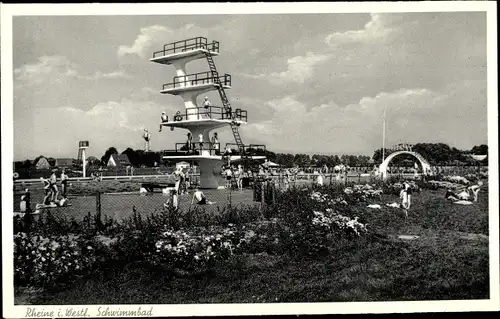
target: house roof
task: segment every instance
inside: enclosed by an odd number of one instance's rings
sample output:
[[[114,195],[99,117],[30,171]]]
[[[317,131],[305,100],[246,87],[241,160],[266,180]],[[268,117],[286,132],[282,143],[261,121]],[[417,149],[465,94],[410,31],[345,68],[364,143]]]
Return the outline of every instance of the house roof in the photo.
[[[111,156],[113,159],[117,167],[118,166],[126,166],[131,165],[131,163],[127,155],[125,154],[112,154]]]
[[[50,168],[50,164],[49,163],[45,157],[41,157],[37,162],[36,164],[36,168],[40,169],[45,168]]]

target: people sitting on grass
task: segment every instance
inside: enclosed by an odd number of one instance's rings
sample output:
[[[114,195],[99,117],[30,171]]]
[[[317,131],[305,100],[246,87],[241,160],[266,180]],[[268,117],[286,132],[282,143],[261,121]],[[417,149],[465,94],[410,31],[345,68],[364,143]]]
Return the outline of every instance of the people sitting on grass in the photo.
[[[455,202],[460,201],[470,201],[471,199],[475,202],[477,202],[478,198],[478,194],[483,184],[480,180],[478,183],[467,188],[462,188],[455,190],[448,189],[445,194],[445,198],[447,199]]]
[[[478,183],[469,187],[468,189],[471,194],[472,194],[473,200],[475,202],[479,201],[478,200],[478,194],[483,184],[482,181],[478,181]]]
[[[208,201],[206,197],[202,191],[201,192],[197,186],[193,195],[193,197],[191,203],[192,205],[194,201],[196,198],[196,204],[201,205],[211,205],[216,203],[214,202]]]
[[[468,201],[470,198],[470,194],[468,190],[464,188],[454,190],[448,189],[445,194],[445,198],[452,201]]]

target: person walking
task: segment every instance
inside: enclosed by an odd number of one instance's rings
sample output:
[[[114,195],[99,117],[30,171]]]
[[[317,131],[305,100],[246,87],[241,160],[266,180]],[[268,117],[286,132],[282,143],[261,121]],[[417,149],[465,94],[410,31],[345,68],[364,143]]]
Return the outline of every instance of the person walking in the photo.
[[[67,196],[68,182],[69,176],[65,174],[65,169],[63,168],[61,172],[60,179],[61,177],[61,194],[64,200]]]
[[[49,179],[50,187],[52,192],[51,203],[55,204],[54,203],[57,201],[58,193],[59,195],[57,184],[57,177],[56,175],[57,169],[53,169],[52,172],[52,173]]]
[[[241,164],[238,165],[238,170],[236,171],[237,185],[239,190],[242,191],[243,189],[243,177],[244,173],[243,168]]]
[[[403,183],[403,188],[400,193],[400,197],[402,201],[401,206],[404,210],[406,219],[408,216],[408,210],[410,209],[411,205],[411,197],[412,191],[409,184],[406,182]]]
[[[225,174],[226,172],[226,180],[227,180],[226,184],[226,188],[230,189],[231,187],[232,177],[233,173],[230,166],[228,165]]]

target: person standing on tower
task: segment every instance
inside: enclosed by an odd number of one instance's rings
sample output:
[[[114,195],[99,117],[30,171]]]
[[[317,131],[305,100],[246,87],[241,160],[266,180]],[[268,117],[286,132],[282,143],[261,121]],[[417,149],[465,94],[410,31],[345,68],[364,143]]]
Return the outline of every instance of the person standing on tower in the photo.
[[[192,147],[192,135],[189,131],[187,134],[187,145],[188,151],[191,151]]]
[[[161,115],[161,123],[165,123],[168,122],[168,115],[167,117],[166,112],[163,111]],[[162,124],[160,124],[159,131],[160,132],[162,132]]]
[[[212,145],[211,146],[215,151],[215,155],[219,155],[220,152],[219,149],[218,133],[216,131],[212,137],[211,142]]]
[[[211,102],[209,101],[207,96],[205,96],[204,101],[204,108],[206,109],[210,108],[211,104]]]
[[[203,142],[204,142],[203,138],[203,134],[201,132],[198,136],[199,140],[200,151],[203,150]]]

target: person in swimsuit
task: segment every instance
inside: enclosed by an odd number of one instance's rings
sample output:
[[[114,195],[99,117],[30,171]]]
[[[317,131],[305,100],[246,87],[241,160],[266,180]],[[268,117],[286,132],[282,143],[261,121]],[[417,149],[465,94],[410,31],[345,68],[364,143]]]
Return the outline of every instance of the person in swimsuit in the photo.
[[[188,151],[191,151],[192,147],[192,135],[189,131],[187,134],[187,145]]]
[[[191,204],[193,204],[193,203],[196,198],[196,204],[201,205],[211,205],[215,203],[215,202],[208,201],[206,197],[202,191],[201,192],[197,186],[193,195],[193,196]]]
[[[63,168],[61,172],[61,194],[63,198],[66,198],[67,194],[68,180],[69,179],[68,175],[65,174],[65,169]]]
[[[411,197],[412,191],[409,184],[405,182],[403,190],[400,193],[400,198],[402,199],[402,203],[401,205],[405,210],[409,210],[411,206]]]
[[[57,177],[56,175],[57,169],[53,169],[52,172],[53,172],[49,179],[50,187],[52,191],[51,203],[55,203],[59,194],[57,186]]]
[[[231,188],[232,172],[231,168],[229,165],[226,170],[226,180],[227,180],[226,184],[226,188]]]
[[[211,142],[212,145],[211,146],[214,150],[215,151],[215,155],[219,155],[220,154],[219,147],[218,134],[216,131],[212,137]]]
[[[167,117],[166,112],[163,111],[161,115],[161,123],[165,123],[168,122],[168,115]],[[160,124],[159,128],[159,132],[162,132],[162,126],[164,125]]]
[[[43,201],[42,205],[49,205],[50,203],[50,199],[52,196],[52,192],[51,185],[49,181],[49,179],[45,179],[42,177],[40,177],[41,182],[43,183],[44,195],[45,195]]]
[[[477,202],[478,198],[478,194],[480,190],[480,189],[483,184],[480,180],[476,185],[470,186],[468,189],[471,194],[473,197],[474,202]]]
[[[244,171],[242,165],[238,165],[238,168],[236,176],[237,178],[237,184],[238,188],[240,191],[243,190],[243,179]]]

